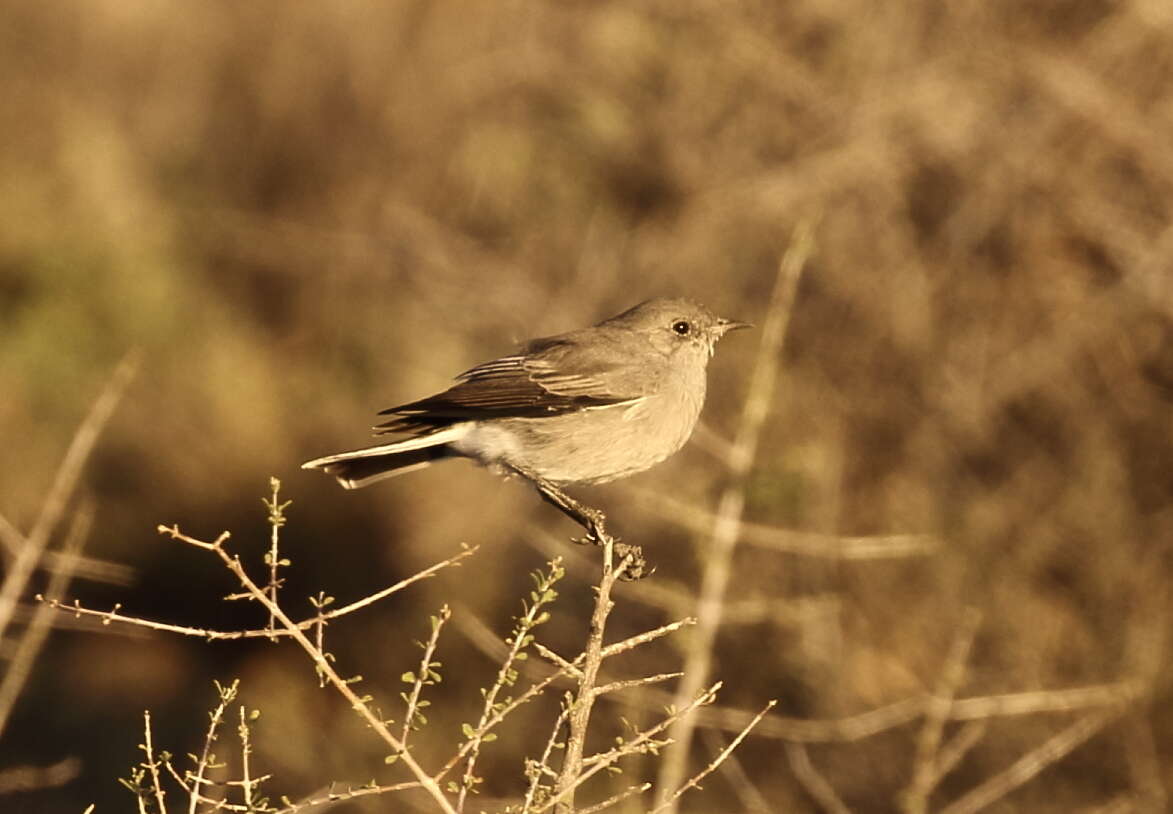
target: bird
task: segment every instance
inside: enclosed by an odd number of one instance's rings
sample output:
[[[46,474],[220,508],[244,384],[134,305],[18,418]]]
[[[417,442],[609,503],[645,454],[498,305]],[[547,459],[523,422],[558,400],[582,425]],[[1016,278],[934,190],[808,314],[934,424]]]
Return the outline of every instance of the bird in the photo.
[[[564,485],[605,483],[648,469],[678,451],[692,434],[705,400],[707,367],[718,342],[727,332],[752,325],[718,317],[705,306],[684,297],[661,297],[647,300],[591,327],[531,340],[511,354],[478,364],[455,377],[455,383],[441,393],[380,411],[388,419],[374,428],[377,435],[398,435],[394,441],[308,460],[301,468],[325,471],[350,490],[456,458],[468,458],[502,475],[523,477],[545,498],[597,536],[604,534],[602,513],[576,501],[563,491]]]

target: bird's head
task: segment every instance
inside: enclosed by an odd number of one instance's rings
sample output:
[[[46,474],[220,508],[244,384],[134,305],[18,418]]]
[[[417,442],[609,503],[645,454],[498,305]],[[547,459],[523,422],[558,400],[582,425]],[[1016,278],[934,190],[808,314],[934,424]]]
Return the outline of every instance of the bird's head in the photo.
[[[703,305],[685,298],[656,298],[645,301],[606,322],[618,324],[644,335],[653,346],[670,356],[699,356],[705,360],[712,356],[717,341],[729,331],[752,326],[748,323],[719,318]]]

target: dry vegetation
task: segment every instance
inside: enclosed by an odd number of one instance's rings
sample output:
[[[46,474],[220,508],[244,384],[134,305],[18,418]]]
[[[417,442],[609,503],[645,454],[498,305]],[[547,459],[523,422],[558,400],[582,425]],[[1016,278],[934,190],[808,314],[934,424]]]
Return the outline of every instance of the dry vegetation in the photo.
[[[567,660],[588,647],[600,556],[565,541],[576,530],[524,488],[456,463],[351,494],[296,464],[365,439],[374,410],[433,391],[453,373],[531,336],[581,326],[653,294],[679,291],[762,328],[727,339],[713,364],[705,429],[673,460],[630,481],[578,491],[658,568],[649,580],[615,585],[607,645],[691,616],[699,623],[604,663],[605,683],[684,670],[685,676],[606,694],[595,707],[585,754],[604,754],[720,678],[721,695],[665,733],[677,743],[597,775],[575,800],[584,807],[649,780],[654,789],[619,800],[610,811],[643,812],[714,760],[772,698],[778,701],[728,759],[673,805],[686,812],[1163,812],[1173,777],[1173,723],[1167,649],[1173,515],[1173,13],[1165,0],[905,1],[486,3],[345,0],[328,4],[68,0],[8,4],[0,28],[0,557],[0,794],[5,812],[134,811],[118,779],[143,758],[142,710],[150,707],[153,749],[200,756],[218,681],[239,694],[225,710],[220,755],[241,779],[238,704],[262,712],[247,728],[250,779],[265,775],[269,798],[312,796],[323,784],[407,783],[413,776],[288,641],[216,641],[40,610],[35,593],[76,597],[87,607],[218,631],[277,627],[277,611],[221,598],[243,588],[202,549],[157,536],[159,522],[210,543],[223,529],[268,598],[270,533],[257,499],[274,473],[293,502],[281,535],[281,602],[292,619],[310,619],[323,589],[343,607],[474,545],[477,553],[332,625],[327,648],[372,696],[410,699],[433,617],[450,608],[434,648],[444,681],[422,688],[428,725],[410,733],[412,754],[432,773],[474,732],[533,572],[562,557],[557,608],[538,640]],[[575,666],[480,750],[468,812],[524,803],[526,759],[541,756]],[[780,261],[805,222],[814,226],[794,300],[770,309]],[[366,795],[333,810],[387,811],[389,798]],[[436,800],[413,789],[394,804],[438,811]],[[532,655],[518,686],[549,675]],[[136,347],[137,374],[110,373]],[[87,410],[113,410],[100,437]]]

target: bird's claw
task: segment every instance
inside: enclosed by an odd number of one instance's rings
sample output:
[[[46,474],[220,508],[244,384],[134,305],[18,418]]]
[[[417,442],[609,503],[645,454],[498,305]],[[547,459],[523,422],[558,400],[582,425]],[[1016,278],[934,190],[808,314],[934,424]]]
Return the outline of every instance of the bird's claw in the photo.
[[[641,546],[616,542],[614,548],[614,552],[621,562],[626,561],[627,565],[619,575],[619,579],[623,581],[636,581],[650,576],[655,573],[655,566],[650,566],[643,555]]]

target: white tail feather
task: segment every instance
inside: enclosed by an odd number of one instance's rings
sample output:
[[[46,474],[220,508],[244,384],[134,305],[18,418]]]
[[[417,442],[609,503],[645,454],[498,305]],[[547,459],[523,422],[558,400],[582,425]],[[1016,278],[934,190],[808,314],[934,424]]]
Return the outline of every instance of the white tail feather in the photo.
[[[441,445],[460,439],[468,432],[468,424],[457,424],[428,435],[405,439],[401,441],[330,455],[303,463],[301,469],[319,469],[332,464],[357,459],[381,456]]]
[[[424,461],[414,464],[381,472],[361,478],[352,478],[336,476],[336,480],[347,490],[358,489],[382,480],[426,468],[431,465],[432,461]]]

